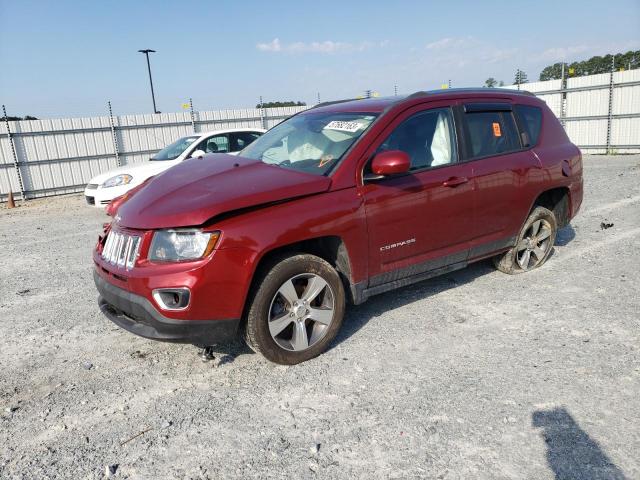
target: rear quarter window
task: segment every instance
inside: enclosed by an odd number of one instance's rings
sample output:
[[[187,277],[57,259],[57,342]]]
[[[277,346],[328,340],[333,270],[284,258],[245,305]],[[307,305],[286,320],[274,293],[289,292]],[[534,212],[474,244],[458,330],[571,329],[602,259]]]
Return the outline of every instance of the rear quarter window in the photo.
[[[518,137],[518,132],[511,112],[507,111],[490,111],[488,112],[479,112],[465,113],[463,118],[468,137],[470,154],[472,158],[482,157],[496,155],[521,149],[521,147]]]
[[[542,111],[539,107],[523,105],[515,105],[515,110],[520,121],[521,127],[526,135],[526,138],[523,138],[523,143],[527,146],[535,146],[538,142],[539,135],[541,130],[542,115]]]

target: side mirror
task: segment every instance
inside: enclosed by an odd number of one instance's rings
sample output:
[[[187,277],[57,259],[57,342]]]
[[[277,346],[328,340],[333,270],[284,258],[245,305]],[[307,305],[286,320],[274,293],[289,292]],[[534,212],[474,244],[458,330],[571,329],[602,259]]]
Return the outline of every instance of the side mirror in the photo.
[[[191,154],[191,158],[197,158],[199,159],[204,157],[205,156],[205,152],[201,150],[196,150]]]
[[[384,176],[407,173],[410,169],[411,160],[408,154],[399,150],[391,150],[377,154],[374,158],[371,165],[371,169],[374,175]]]

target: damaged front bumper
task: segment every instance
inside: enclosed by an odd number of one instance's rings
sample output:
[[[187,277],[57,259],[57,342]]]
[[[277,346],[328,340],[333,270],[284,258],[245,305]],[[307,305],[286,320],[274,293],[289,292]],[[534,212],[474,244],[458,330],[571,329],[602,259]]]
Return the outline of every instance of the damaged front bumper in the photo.
[[[100,296],[98,300],[100,309],[105,316],[118,326],[132,333],[146,338],[163,341],[181,343],[189,343],[200,346],[207,346],[230,341],[236,337],[240,320],[236,319],[192,320],[182,320],[165,317],[156,309],[148,299],[118,287],[106,281],[94,269],[94,281]]]

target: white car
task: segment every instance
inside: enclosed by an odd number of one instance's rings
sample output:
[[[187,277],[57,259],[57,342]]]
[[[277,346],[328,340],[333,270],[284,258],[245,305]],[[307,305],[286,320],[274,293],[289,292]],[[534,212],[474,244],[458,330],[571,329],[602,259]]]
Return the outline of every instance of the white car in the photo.
[[[124,166],[93,177],[85,189],[85,197],[88,204],[97,207],[103,207],[109,204],[111,200],[124,194],[131,189],[142,183],[150,177],[156,175],[189,158],[197,158],[209,153],[223,153],[236,154],[265,132],[265,129],[255,128],[247,129],[229,129],[200,133],[181,138],[158,152],[149,161],[142,164]]]

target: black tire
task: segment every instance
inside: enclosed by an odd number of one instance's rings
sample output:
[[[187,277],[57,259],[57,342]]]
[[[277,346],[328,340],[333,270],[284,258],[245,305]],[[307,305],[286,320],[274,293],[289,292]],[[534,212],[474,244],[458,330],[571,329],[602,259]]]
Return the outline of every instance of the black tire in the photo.
[[[549,257],[553,249],[557,232],[557,221],[553,212],[541,206],[537,206],[532,211],[523,226],[518,236],[515,246],[506,252],[493,258],[494,265],[499,271],[509,274],[517,274],[532,270],[539,267],[544,264]],[[550,228],[549,236],[539,243],[545,248],[538,247],[545,253],[536,256],[537,249],[533,250],[529,249],[522,250],[523,246],[529,241],[529,245],[533,245],[530,239],[538,239],[535,235],[531,236],[532,229],[536,222],[541,222],[542,228]],[[526,250],[529,250],[529,256],[527,262],[522,263],[526,254]]]
[[[329,263],[317,256],[306,254],[291,254],[276,258],[265,267],[258,275],[248,304],[244,336],[249,347],[272,362],[285,365],[294,365],[313,358],[323,353],[335,337],[341,326],[345,310],[345,291],[339,275]],[[316,326],[313,319],[305,320],[301,318],[300,323],[309,322],[305,329],[305,335],[312,332],[307,338],[310,344],[307,349],[296,351],[282,347],[287,340],[272,336],[269,326],[269,319],[275,309],[274,302],[279,302],[284,305],[279,307],[285,312],[292,312],[291,304],[277,294],[285,283],[292,279],[296,282],[304,282],[307,275],[319,277],[326,282],[329,288],[322,291],[318,296],[330,295],[333,312],[329,325],[320,325],[322,333],[315,343],[311,344]],[[294,320],[287,328],[295,330],[296,324]],[[287,336],[286,328],[280,335]],[[296,318],[293,313],[288,315]],[[303,288],[298,283],[297,288]],[[293,345],[293,332],[291,340]]]

